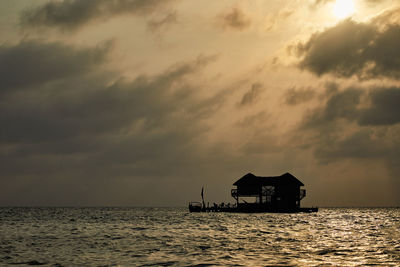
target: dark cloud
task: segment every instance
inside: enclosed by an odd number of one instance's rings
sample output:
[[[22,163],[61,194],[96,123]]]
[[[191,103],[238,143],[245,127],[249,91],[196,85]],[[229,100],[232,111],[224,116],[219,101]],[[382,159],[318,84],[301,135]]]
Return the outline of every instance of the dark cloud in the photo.
[[[310,149],[319,163],[326,164],[334,164],[347,161],[351,169],[354,164],[361,164],[366,168],[370,168],[370,164],[379,164],[389,171],[389,180],[392,187],[397,188],[400,184],[400,169],[398,165],[400,158],[400,111],[398,106],[400,94],[400,88],[374,87],[376,88],[348,88],[341,90],[335,88],[327,89],[326,102],[320,106],[308,112],[301,126],[296,132],[293,142],[298,144],[304,149]],[[396,201],[400,200],[397,193]],[[387,177],[385,173],[381,177]]]
[[[294,88],[291,88],[286,91],[284,98],[285,96],[285,103],[289,105],[296,105],[307,102],[314,98],[315,94],[316,94],[314,90],[310,88],[302,88],[298,89]]]
[[[237,7],[233,7],[229,12],[222,14],[218,16],[218,21],[223,28],[233,29],[238,30],[243,30],[247,28],[251,25],[251,20],[245,14],[242,10]]]
[[[361,159],[374,158],[379,158],[383,159],[387,156],[391,155],[394,150],[394,147],[389,147],[387,143],[386,145],[384,140],[376,137],[374,130],[369,128],[365,128],[359,130],[352,134],[344,138],[330,139],[329,142],[325,143],[317,148],[315,153],[316,157],[323,160],[328,162],[340,159],[351,158]],[[398,149],[400,144],[396,144]]]
[[[18,93],[3,95],[0,101],[0,125],[4,126],[0,136],[0,147],[14,147],[7,154],[21,155],[21,148],[26,156],[32,153],[55,154],[84,153],[101,148],[111,140],[103,140],[104,136],[121,134],[130,136],[129,141],[141,139],[140,146],[144,147],[150,142],[161,143],[161,139],[170,145],[175,137],[177,142],[190,138],[191,134],[202,133],[196,122],[210,115],[208,112],[218,108],[218,104],[224,96],[220,94],[203,100],[194,98],[194,89],[185,82],[186,77],[195,73],[211,61],[214,57],[199,57],[196,61],[179,64],[156,76],[141,75],[132,81],[120,79],[111,73],[103,73],[98,70],[93,73],[92,66],[102,61],[106,52],[104,49],[79,49],[54,43],[25,42],[14,46],[9,46],[1,50],[2,59],[1,78],[2,89],[19,86]],[[140,138],[142,134],[147,138]],[[154,151],[152,147],[147,151]],[[4,67],[8,63],[9,68]]]
[[[0,93],[16,90],[25,86],[30,86],[60,79],[69,78],[89,72],[103,62],[111,46],[110,42],[95,48],[77,48],[59,43],[55,42],[51,43],[43,43],[35,41],[24,41],[16,45],[0,45]]]
[[[400,103],[400,88],[394,87],[389,88],[373,88],[368,91],[358,88],[349,88],[343,91],[331,92],[325,105],[321,108],[311,111],[307,116],[307,118],[304,123],[304,126],[313,128],[331,123],[341,119],[351,122],[357,122],[358,125],[363,126],[369,126],[392,125],[396,124],[400,122],[400,108],[398,103]]]
[[[388,25],[383,29],[372,23],[358,23],[348,19],[322,32],[314,34],[306,43],[297,45],[298,55],[302,57],[300,64],[301,68],[306,69],[320,76],[329,73],[343,77],[349,77],[355,75],[362,79],[366,79],[382,77],[388,77],[396,79],[400,79],[400,51],[398,48],[400,45],[400,26],[396,24]]]
[[[361,109],[360,115],[357,122],[361,125],[391,125],[396,124],[400,122],[400,88],[393,87],[385,89],[380,89],[373,90],[369,96],[370,102],[370,106],[367,108]]]
[[[76,74],[61,79],[45,78],[24,84],[17,93],[4,95],[0,100],[0,124],[2,128],[0,138],[1,200],[3,204],[37,205],[80,205],[100,203],[113,203],[128,184],[131,189],[125,193],[128,197],[134,192],[153,204],[160,200],[146,198],[146,189],[157,190],[159,185],[165,189],[168,183],[162,182],[163,178],[178,179],[181,185],[185,177],[195,177],[198,165],[202,160],[201,149],[202,137],[208,130],[207,121],[221,106],[228,93],[218,93],[207,98],[198,96],[198,88],[191,80],[215,57],[200,57],[193,61],[178,64],[169,68],[160,74],[151,76],[141,75],[132,80],[126,80],[115,74],[87,68]],[[43,66],[46,62],[47,58],[38,58],[36,63]],[[111,200],[104,197],[103,192],[109,192]],[[59,57],[58,66],[63,64],[63,57]],[[75,48],[64,46],[63,50],[70,50]],[[140,199],[136,199],[136,203],[145,203]],[[5,194],[10,190],[16,194]],[[153,187],[146,188],[151,183]]]
[[[299,55],[303,56],[300,66],[313,72],[319,75],[331,72],[341,76],[350,76],[363,70],[366,61],[362,55],[360,55],[369,44],[376,33],[373,28],[365,24],[360,24],[350,20],[345,20],[337,25],[322,32],[315,34],[304,44],[298,44],[298,49]]]
[[[262,92],[262,84],[258,83],[253,83],[249,91],[247,92],[243,95],[239,105],[242,106],[247,106],[253,104],[257,101],[259,97]]]
[[[400,88],[370,88],[369,90],[357,88],[349,88],[342,90],[338,90],[327,95],[328,99],[324,105],[313,110],[307,114],[299,132],[308,132],[312,134],[309,137],[310,146],[305,146],[314,148],[316,158],[323,162],[331,162],[336,160],[348,158],[359,159],[378,159],[383,160],[390,165],[391,169],[395,169],[393,164],[393,158],[400,158],[399,147],[400,149],[400,124],[400,110],[398,104],[400,100]]]
[[[162,127],[166,123],[164,119],[175,109],[182,108],[190,93],[189,87],[184,95],[183,89],[171,92],[175,85],[185,77],[207,62],[208,58],[201,58],[192,64],[185,64],[175,67],[156,77],[139,76],[132,83],[121,80],[110,84],[110,80],[102,78],[103,74],[86,77],[85,72],[81,72],[80,77],[52,83],[31,88],[26,87],[25,90],[35,92],[9,97],[7,101],[2,101],[0,107],[0,125],[9,125],[2,133],[0,143],[34,143],[46,141],[54,141],[72,138],[84,134],[100,134],[118,131],[124,129],[129,129],[135,121],[142,121],[141,126],[149,130],[155,127]],[[58,64],[64,64],[61,60]],[[39,59],[38,64],[42,63]]]
[[[359,111],[357,107],[360,103],[360,98],[363,92],[362,90],[358,89],[351,88],[344,91],[337,92],[332,94],[329,98],[324,106],[308,113],[305,121],[304,126],[308,128],[313,128],[330,123],[339,119],[345,119],[350,121],[354,121],[359,115]]]
[[[171,2],[173,0],[115,0],[111,1],[107,0],[92,0],[88,1],[74,0],[64,0],[60,1],[50,1],[43,5],[38,7],[25,10],[20,17],[20,22],[23,27],[55,27],[64,30],[75,30],[94,20],[103,19],[101,20],[106,20],[113,16],[125,14],[128,14],[141,16],[149,14]]]

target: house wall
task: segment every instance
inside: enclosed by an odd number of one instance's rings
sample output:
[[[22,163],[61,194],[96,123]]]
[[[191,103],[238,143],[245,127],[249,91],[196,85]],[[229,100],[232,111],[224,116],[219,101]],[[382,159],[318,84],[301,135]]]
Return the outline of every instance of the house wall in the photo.
[[[277,204],[280,208],[287,209],[294,209],[298,207],[297,202],[299,199],[300,186],[280,186],[278,190],[277,197],[281,198],[280,199]]]

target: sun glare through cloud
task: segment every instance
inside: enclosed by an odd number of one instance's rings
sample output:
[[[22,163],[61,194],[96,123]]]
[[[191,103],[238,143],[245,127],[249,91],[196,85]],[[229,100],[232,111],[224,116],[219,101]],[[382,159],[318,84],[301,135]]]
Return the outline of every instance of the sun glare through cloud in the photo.
[[[340,19],[346,18],[354,14],[355,12],[355,6],[354,1],[350,0],[336,0],[335,4],[334,5],[333,12],[334,16]]]

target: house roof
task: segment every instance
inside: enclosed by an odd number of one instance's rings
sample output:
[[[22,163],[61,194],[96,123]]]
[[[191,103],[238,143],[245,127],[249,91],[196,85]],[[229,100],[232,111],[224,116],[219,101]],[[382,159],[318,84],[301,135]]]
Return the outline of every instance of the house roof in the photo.
[[[281,184],[289,185],[293,185],[304,186],[304,184],[294,176],[293,175],[289,173],[285,173],[279,176],[272,176],[268,177],[256,176],[252,173],[248,173],[234,183],[235,186],[246,185],[250,186],[253,185],[283,185]]]

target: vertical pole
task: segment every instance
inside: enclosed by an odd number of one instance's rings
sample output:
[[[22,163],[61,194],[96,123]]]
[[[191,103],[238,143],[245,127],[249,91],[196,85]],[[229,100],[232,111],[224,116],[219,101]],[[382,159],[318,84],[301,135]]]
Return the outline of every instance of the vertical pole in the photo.
[[[202,201],[202,206],[204,210],[206,206],[205,207],[204,194],[204,187],[202,187],[201,193]]]

